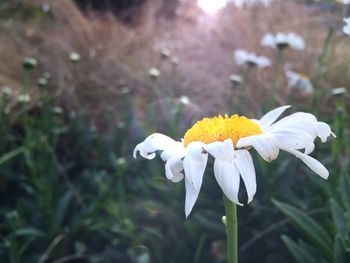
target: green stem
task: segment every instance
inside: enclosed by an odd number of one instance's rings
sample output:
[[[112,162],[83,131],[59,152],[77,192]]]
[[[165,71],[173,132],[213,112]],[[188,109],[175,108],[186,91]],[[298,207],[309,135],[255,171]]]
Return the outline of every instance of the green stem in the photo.
[[[272,95],[275,100],[278,101],[277,89],[279,88],[280,84],[281,77],[283,73],[283,68],[282,70],[283,64],[283,49],[278,48],[277,51],[277,55],[275,67],[275,75],[272,88]]]
[[[237,218],[236,205],[232,202],[224,195],[224,202],[226,217],[226,222],[227,244],[227,255],[228,263],[236,263],[238,262],[237,239]]]

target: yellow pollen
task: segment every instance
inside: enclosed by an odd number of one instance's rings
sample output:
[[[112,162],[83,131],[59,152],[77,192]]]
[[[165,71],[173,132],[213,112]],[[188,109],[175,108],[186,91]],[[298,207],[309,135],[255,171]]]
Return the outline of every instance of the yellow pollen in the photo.
[[[184,143],[185,147],[191,142],[195,141],[199,141],[207,144],[218,141],[224,141],[231,138],[235,146],[239,139],[245,137],[253,135],[257,135],[262,133],[262,129],[258,124],[251,120],[243,116],[238,116],[237,114],[230,117],[226,114],[224,117],[220,115],[216,117],[210,118],[204,118],[196,123],[185,133],[184,138]]]
[[[309,80],[308,76],[306,74],[300,73],[299,74],[299,78],[303,80]]]

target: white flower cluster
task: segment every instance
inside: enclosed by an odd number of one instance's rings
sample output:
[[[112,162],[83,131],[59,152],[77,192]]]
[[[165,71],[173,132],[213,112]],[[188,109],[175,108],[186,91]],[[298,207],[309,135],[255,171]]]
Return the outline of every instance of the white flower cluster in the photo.
[[[286,34],[280,32],[275,35],[269,33],[269,34],[264,35],[261,42],[262,45],[274,48],[284,48],[289,47],[297,50],[301,50],[305,48],[305,43],[302,37],[294,33],[290,33]]]
[[[240,49],[234,52],[234,58],[235,62],[239,65],[246,64],[251,66],[255,66],[263,68],[271,65],[271,62],[269,58],[263,56],[259,56],[255,53],[250,53],[244,50]]]

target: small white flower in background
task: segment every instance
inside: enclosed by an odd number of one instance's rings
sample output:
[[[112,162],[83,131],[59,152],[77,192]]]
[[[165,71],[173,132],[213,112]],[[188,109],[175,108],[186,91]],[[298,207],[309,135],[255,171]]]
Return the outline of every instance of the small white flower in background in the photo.
[[[185,134],[181,141],[176,141],[166,135],[155,133],[149,136],[135,147],[133,155],[136,159],[138,151],[145,159],[154,159],[158,150],[163,152],[159,155],[165,163],[165,173],[167,178],[173,182],[178,182],[185,178],[186,197],[185,202],[185,215],[189,215],[198,197],[202,183],[204,172],[206,168],[209,153],[215,158],[214,167],[215,178],[224,193],[232,202],[241,205],[238,199],[240,181],[242,177],[248,196],[248,203],[252,201],[257,189],[255,171],[252,158],[248,150],[253,147],[265,161],[269,162],[277,158],[280,150],[288,152],[300,159],[312,170],[324,179],[328,178],[329,172],[321,163],[309,155],[314,149],[314,142],[317,136],[321,139],[324,143],[331,134],[335,137],[328,124],[318,121],[315,116],[309,113],[299,112],[295,113],[276,121],[279,117],[289,106],[282,106],[267,113],[259,120],[251,119],[236,115],[222,117],[221,115],[213,118],[205,118],[193,125]]]
[[[61,115],[63,113],[63,109],[60,107],[56,107],[58,106],[52,108],[52,112],[58,115]]]
[[[12,88],[8,87],[9,86],[4,86],[3,88],[2,86],[1,93],[3,95],[9,97],[13,94],[13,92]]]
[[[346,34],[350,35],[350,17],[346,17],[348,18],[343,18],[344,23],[345,21],[345,26],[343,28],[343,32]]]
[[[345,94],[347,93],[347,89],[344,87],[340,87],[332,89],[332,95],[336,96],[339,95]]]
[[[255,66],[263,68],[271,65],[271,60],[266,57],[262,56],[258,56],[258,55],[254,53],[250,53],[244,50],[240,49],[234,52],[234,56],[233,56],[236,63],[239,65],[245,64],[249,66]]]
[[[162,50],[161,48],[160,55],[162,59],[166,59],[170,57],[171,53],[172,52],[168,49],[167,48],[163,48]]]
[[[153,67],[149,69],[148,73],[151,78],[156,79],[160,76],[160,72],[157,68]]]
[[[69,60],[73,63],[78,63],[80,60],[80,56],[79,54],[75,52],[71,52],[69,55]]]
[[[304,74],[295,72],[290,70],[286,70],[285,74],[286,74],[288,81],[288,86],[300,92],[305,95],[308,95],[313,94],[314,90],[313,86],[309,78],[305,75]]]
[[[179,60],[178,57],[174,56],[173,57],[172,56],[170,60],[173,65],[176,66],[179,64]]]
[[[297,50],[301,50],[305,48],[305,43],[302,37],[293,33],[283,34],[285,33],[278,33],[275,35],[269,33],[264,35],[261,41],[261,45],[270,47],[275,48],[279,48],[281,49],[289,47]]]
[[[28,103],[30,100],[30,96],[27,94],[21,94],[23,95],[19,95],[17,99],[18,101],[19,102],[24,103]]]
[[[236,86],[241,84],[243,82],[243,78],[239,75],[233,74],[230,76],[230,81],[232,85]]]
[[[186,105],[190,104],[190,100],[187,96],[183,95],[181,96],[180,96],[179,100],[181,104]]]
[[[238,7],[242,7],[243,5],[247,5],[251,6],[255,5],[262,4],[266,6],[270,6],[273,0],[230,0]]]
[[[350,0],[336,0],[336,2],[338,2],[342,4],[350,4]]]
[[[50,10],[50,5],[49,4],[45,2],[45,3],[42,4],[42,10],[44,13],[48,13]]]

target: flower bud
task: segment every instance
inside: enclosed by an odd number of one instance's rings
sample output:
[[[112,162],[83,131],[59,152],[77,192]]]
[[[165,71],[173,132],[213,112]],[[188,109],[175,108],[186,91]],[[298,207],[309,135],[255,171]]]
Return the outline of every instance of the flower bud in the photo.
[[[43,87],[47,86],[48,82],[49,81],[45,78],[44,77],[40,78],[37,80],[37,84],[39,87]]]
[[[155,80],[156,79],[160,76],[160,72],[157,68],[153,67],[149,69],[148,73],[151,78]]]
[[[80,60],[80,55],[78,53],[74,52],[73,52],[69,54],[69,60],[73,63],[78,63]]]
[[[170,57],[171,53],[169,49],[164,48],[160,51],[160,55],[162,59],[166,59]]]
[[[179,98],[180,103],[184,105],[186,105],[190,104],[190,100],[187,96],[183,95]]]
[[[30,96],[27,94],[23,94],[19,95],[17,99],[18,101],[19,102],[24,103],[28,103],[30,100]]]
[[[31,70],[37,67],[38,65],[38,63],[36,59],[29,57],[25,57],[22,62],[23,68],[26,70]]]
[[[333,96],[343,95],[343,94],[347,93],[347,92],[346,88],[342,87],[338,87],[338,88],[331,89],[333,90],[331,91]]]
[[[233,86],[237,86],[241,84],[243,80],[241,76],[240,75],[232,74],[230,77],[230,81]]]

